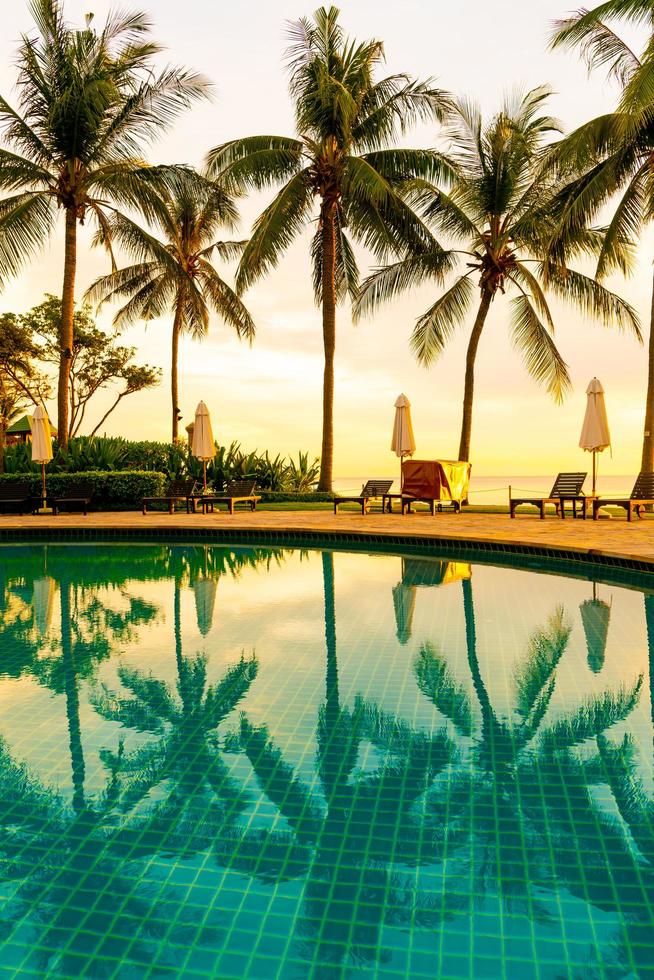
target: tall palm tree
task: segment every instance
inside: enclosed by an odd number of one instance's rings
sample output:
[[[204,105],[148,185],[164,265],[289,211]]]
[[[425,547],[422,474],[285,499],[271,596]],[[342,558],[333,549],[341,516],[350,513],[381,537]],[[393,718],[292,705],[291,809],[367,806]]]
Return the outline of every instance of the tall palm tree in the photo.
[[[556,23],[552,40],[552,47],[577,47],[591,69],[604,69],[623,89],[616,109],[584,124],[568,136],[557,149],[556,156],[565,173],[572,168],[577,174],[561,196],[562,208],[552,246],[560,252],[565,250],[568,236],[592,220],[618,194],[598,259],[597,277],[616,271],[626,274],[631,270],[632,255],[626,243],[642,233],[654,215],[654,129],[652,125],[652,110],[654,103],[654,10],[650,0],[609,0],[592,10],[582,10],[572,17]],[[648,373],[641,469],[654,473],[654,286],[653,282],[648,355]],[[638,56],[610,25],[615,19],[647,28],[642,57]]]
[[[551,134],[559,132],[559,123],[545,112],[549,89],[543,86],[506,100],[499,113],[484,124],[479,108],[464,100],[458,101],[450,133],[449,161],[453,178],[446,190],[418,183],[414,190],[426,219],[431,221],[456,244],[448,250],[439,247],[427,253],[406,256],[399,262],[377,270],[364,282],[356,312],[360,317],[403,291],[433,280],[442,287],[451,274],[455,279],[417,321],[410,342],[419,361],[427,366],[439,357],[458,326],[463,324],[476,295],[478,305],[467,344],[462,419],[458,459],[470,460],[475,364],[481,336],[494,301],[508,290],[512,292],[510,336],[529,373],[559,402],[571,384],[566,365],[553,339],[554,321],[545,292],[573,301],[585,314],[632,330],[640,337],[637,317],[629,305],[585,275],[548,259],[545,233],[550,224],[547,202],[556,187],[552,172],[542,166],[544,149]],[[593,236],[587,235],[575,242],[579,251],[593,247]]]
[[[427,230],[400,195],[399,189],[409,177],[431,178],[442,173],[439,158],[431,151],[395,148],[394,140],[420,118],[442,118],[450,104],[447,96],[430,82],[416,82],[403,73],[376,80],[373,73],[383,58],[383,46],[377,39],[360,43],[346,38],[338,21],[337,7],[319,8],[311,19],[302,19],[291,26],[288,65],[298,138],[265,135],[236,139],[212,149],[208,156],[209,172],[235,188],[261,189],[283,182],[281,190],[257,220],[241,260],[237,278],[238,291],[244,290],[277,265],[282,254],[307,226],[315,227],[311,248],[314,293],[317,304],[321,305],[324,354],[323,413],[321,467],[318,489],[329,492],[332,484],[334,365],[337,302],[357,295],[359,275],[350,237],[370,249],[380,261],[390,252],[400,252],[410,246],[423,247],[431,240]]]
[[[207,93],[207,83],[200,75],[173,66],[156,73],[153,62],[161,47],[150,39],[150,22],[146,14],[111,12],[100,32],[93,29],[90,14],[83,30],[74,29],[65,20],[62,0],[31,0],[30,7],[37,29],[33,35],[24,35],[18,54],[18,108],[0,97],[0,126],[4,132],[5,147],[0,148],[0,189],[9,195],[0,200],[0,284],[15,274],[45,245],[55,228],[58,211],[64,214],[65,234],[57,425],[61,444],[68,445],[69,379],[72,345],[78,226],[89,217],[102,228],[115,205],[147,209],[147,198],[153,178],[162,179],[163,171],[146,167],[140,155],[144,146],[168,127],[193,101]]]
[[[232,227],[237,216],[232,197],[212,183],[189,172],[179,179],[174,189],[152,196],[150,220],[161,232],[161,238],[122,215],[115,215],[100,232],[98,238],[121,247],[136,263],[98,279],[87,292],[88,299],[101,303],[113,300],[127,300],[114,317],[115,326],[122,327],[140,319],[151,320],[173,311],[171,368],[172,440],[177,441],[179,416],[178,354],[180,335],[186,332],[197,338],[203,337],[208,331],[211,310],[235,329],[238,336],[253,341],[255,325],[246,307],[217,271],[212,260],[216,257],[227,261],[239,255],[245,243],[216,240],[221,227]]]

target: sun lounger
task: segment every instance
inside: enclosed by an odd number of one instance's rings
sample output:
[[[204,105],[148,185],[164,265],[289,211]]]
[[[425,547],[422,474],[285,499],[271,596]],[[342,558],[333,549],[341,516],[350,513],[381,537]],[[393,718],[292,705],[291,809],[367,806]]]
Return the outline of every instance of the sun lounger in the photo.
[[[368,480],[359,495],[349,496],[338,496],[334,498],[334,514],[336,514],[340,505],[346,503],[355,503],[361,506],[362,514],[367,514],[370,510],[371,502],[375,499],[381,499],[381,508],[383,512],[386,508],[386,504],[389,496],[389,492],[393,482],[392,480]]]
[[[148,506],[154,503],[163,503],[167,504],[169,513],[174,513],[175,503],[180,502],[185,503],[187,513],[195,512],[195,506],[199,496],[196,492],[196,479],[188,479],[186,480],[176,480],[171,482],[166,493],[162,496],[144,497],[142,502],[143,514],[147,513]]]
[[[0,483],[0,513],[15,512],[23,514],[32,509],[34,498],[30,489],[30,482],[17,480],[15,481],[4,481]]]
[[[586,495],[582,492],[582,487],[588,473],[576,473],[559,473],[549,495],[541,498],[510,498],[510,517],[515,519],[515,511],[517,506],[529,504],[539,509],[541,519],[545,519],[545,508],[547,504],[554,504],[557,515],[565,518],[565,503],[572,502],[573,516],[577,517],[577,505],[581,504],[581,513],[584,519],[586,518],[587,506],[594,498]]]
[[[234,514],[236,505],[240,503],[246,504],[253,512],[261,498],[256,495],[256,481],[233,481],[229,483],[222,494],[203,495],[201,498],[203,513],[206,514],[209,510],[213,513],[215,505],[225,504],[230,514]]]
[[[58,514],[63,510],[69,511],[78,510],[83,510],[85,517],[88,511],[88,507],[93,497],[94,493],[93,488],[87,485],[81,485],[76,487],[72,487],[67,490],[65,496],[56,497],[52,498],[52,506],[54,515]]]
[[[599,509],[604,506],[620,506],[627,510],[627,520],[632,521],[634,511],[640,519],[644,508],[649,505],[654,505],[654,474],[648,472],[640,471],[629,498],[597,498],[593,500],[593,520],[597,519]]]

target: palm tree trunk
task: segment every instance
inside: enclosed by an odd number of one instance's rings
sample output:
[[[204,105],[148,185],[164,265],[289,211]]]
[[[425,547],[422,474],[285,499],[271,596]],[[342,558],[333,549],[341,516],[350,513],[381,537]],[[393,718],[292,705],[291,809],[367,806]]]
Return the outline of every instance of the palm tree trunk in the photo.
[[[479,342],[493,296],[492,292],[484,290],[473,328],[469,340],[466,357],[462,424],[458,460],[470,461],[471,428],[474,391],[474,373],[475,363]]]
[[[59,444],[64,448],[68,446],[69,430],[70,371],[72,361],[75,278],[77,257],[77,216],[75,208],[66,208],[65,225],[65,253],[59,340],[60,352],[58,384],[58,417],[57,424]]]
[[[654,472],[654,282],[653,280],[651,307],[650,326],[648,348],[648,376],[644,430],[641,465],[641,470],[649,473]]]
[[[321,462],[318,490],[324,492],[332,492],[333,466],[333,416],[335,339],[336,321],[336,299],[335,276],[336,264],[334,202],[323,204],[321,215],[322,229],[322,317],[324,352],[323,411]]]
[[[334,563],[333,552],[323,551],[322,556],[325,634],[327,658],[326,663],[326,711],[328,718],[328,723],[335,724],[340,711],[336,641],[335,613]]]
[[[0,423],[0,474],[3,474],[5,469],[5,460],[6,438],[7,424],[3,419]]]
[[[65,683],[66,710],[68,726],[73,788],[73,805],[75,812],[79,813],[85,809],[85,795],[84,791],[85,769],[79,712],[79,695],[77,685],[77,675],[72,641],[71,620],[71,597],[72,585],[70,581],[63,579],[60,584],[61,632],[62,654]]]
[[[179,341],[183,319],[183,298],[180,292],[177,300],[172,335],[171,381],[172,419],[172,441],[176,442],[178,438],[179,391],[178,390],[178,361]]]

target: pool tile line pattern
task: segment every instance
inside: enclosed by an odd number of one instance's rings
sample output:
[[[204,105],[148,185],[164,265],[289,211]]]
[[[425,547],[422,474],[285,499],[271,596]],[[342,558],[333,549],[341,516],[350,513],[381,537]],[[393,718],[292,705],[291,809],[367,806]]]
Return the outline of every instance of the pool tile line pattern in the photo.
[[[0,976],[175,977],[258,980],[312,977],[584,980],[654,977],[654,803],[652,799],[654,660],[654,596],[618,587],[595,593],[585,581],[471,564],[466,553],[443,558],[195,544],[113,545],[2,545],[0,552]]]

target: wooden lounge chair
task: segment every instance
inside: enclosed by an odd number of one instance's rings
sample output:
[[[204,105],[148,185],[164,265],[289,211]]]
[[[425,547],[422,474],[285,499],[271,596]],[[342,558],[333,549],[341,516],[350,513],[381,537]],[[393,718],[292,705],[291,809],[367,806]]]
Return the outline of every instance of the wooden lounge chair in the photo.
[[[91,486],[85,485],[78,486],[69,488],[66,492],[65,496],[56,497],[52,498],[52,506],[54,515],[58,514],[63,510],[71,511],[76,510],[82,510],[86,517],[89,505],[94,495],[94,490]]]
[[[607,505],[623,507],[627,512],[627,520],[632,521],[634,511],[642,519],[642,512],[647,505],[654,505],[654,474],[648,472],[640,471],[629,498],[594,498],[593,503],[593,519],[597,521],[599,508]]]
[[[578,473],[559,473],[552,488],[551,492],[547,497],[539,498],[510,498],[510,517],[515,518],[516,506],[529,504],[539,509],[541,519],[545,519],[545,508],[547,504],[554,504],[557,515],[565,518],[565,502],[572,502],[573,516],[577,516],[577,504],[580,503],[582,516],[586,518],[588,500],[594,499],[586,496],[582,491],[582,487],[588,473],[576,472]]]
[[[382,511],[386,510],[386,505],[390,489],[393,482],[392,480],[368,480],[362,488],[361,494],[354,496],[339,496],[334,498],[334,514],[338,513],[338,507],[344,503],[355,503],[361,505],[361,510],[364,515],[369,513],[372,500],[381,498],[381,503]]]
[[[0,483],[0,513],[15,512],[23,514],[32,509],[34,498],[30,489],[30,483],[27,481],[15,480],[17,481],[8,481]]]
[[[229,483],[222,494],[202,495],[201,500],[203,513],[206,514],[209,510],[213,513],[215,505],[226,504],[230,514],[234,514],[236,505],[240,503],[246,504],[253,512],[261,498],[256,495],[256,480],[237,480]]]
[[[201,498],[195,493],[197,480],[193,479],[177,480],[171,481],[166,493],[162,496],[144,497],[142,502],[143,514],[146,514],[148,506],[154,503],[163,503],[167,504],[169,513],[172,514],[175,508],[175,503],[180,502],[185,503],[187,513],[195,512],[195,507],[197,500]]]

